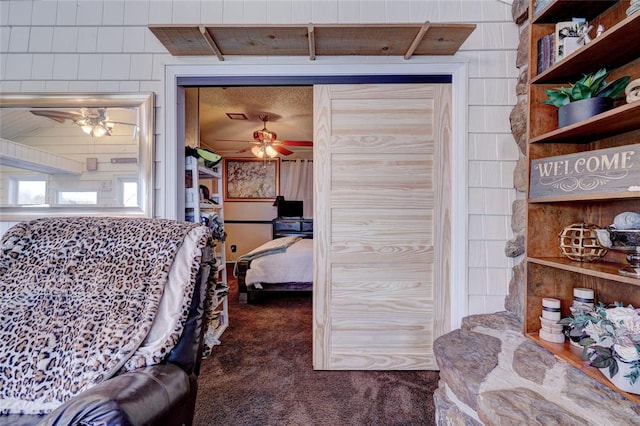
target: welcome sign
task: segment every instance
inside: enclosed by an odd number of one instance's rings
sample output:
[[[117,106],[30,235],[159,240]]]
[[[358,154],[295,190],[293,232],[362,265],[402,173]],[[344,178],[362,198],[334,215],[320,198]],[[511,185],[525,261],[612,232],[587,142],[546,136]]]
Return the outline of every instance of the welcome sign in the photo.
[[[531,162],[530,177],[530,199],[542,199],[561,198],[582,195],[596,196],[601,194],[608,195],[615,193],[627,193],[631,196],[640,196],[640,144],[635,144],[620,147],[589,151],[561,156],[537,159]]]

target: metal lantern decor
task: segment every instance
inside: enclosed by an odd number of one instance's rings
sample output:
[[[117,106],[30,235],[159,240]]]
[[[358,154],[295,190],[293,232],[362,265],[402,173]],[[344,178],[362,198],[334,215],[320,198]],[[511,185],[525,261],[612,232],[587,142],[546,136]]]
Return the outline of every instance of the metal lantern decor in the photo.
[[[599,229],[597,225],[585,223],[574,223],[564,228],[559,236],[559,244],[561,253],[569,259],[584,262],[590,262],[598,259],[602,257],[607,253],[607,249],[600,244],[597,238],[596,229]]]

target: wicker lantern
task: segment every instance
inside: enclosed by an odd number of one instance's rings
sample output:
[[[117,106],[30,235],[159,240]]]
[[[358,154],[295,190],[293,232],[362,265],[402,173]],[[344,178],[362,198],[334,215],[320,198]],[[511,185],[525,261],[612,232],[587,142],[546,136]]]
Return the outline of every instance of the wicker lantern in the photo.
[[[574,223],[564,228],[559,237],[559,244],[561,253],[569,259],[584,262],[590,262],[598,259],[602,257],[607,253],[607,249],[599,244],[596,233],[597,226],[593,224],[583,223]]]

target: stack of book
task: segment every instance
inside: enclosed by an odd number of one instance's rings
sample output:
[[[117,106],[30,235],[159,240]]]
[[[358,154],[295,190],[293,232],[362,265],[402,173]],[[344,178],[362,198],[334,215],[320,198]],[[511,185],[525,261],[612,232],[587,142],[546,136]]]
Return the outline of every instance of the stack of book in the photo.
[[[554,34],[549,34],[539,39],[537,43],[538,50],[537,61],[537,75],[543,72],[552,65],[554,64],[555,60],[555,48],[554,50],[555,39]]]

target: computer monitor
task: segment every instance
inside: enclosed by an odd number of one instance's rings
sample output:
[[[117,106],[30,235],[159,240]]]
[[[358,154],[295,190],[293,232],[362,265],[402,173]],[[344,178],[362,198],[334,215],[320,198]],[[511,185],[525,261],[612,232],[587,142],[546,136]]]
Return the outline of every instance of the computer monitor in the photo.
[[[278,204],[277,209],[279,218],[303,218],[303,201],[295,200],[281,200]]]

